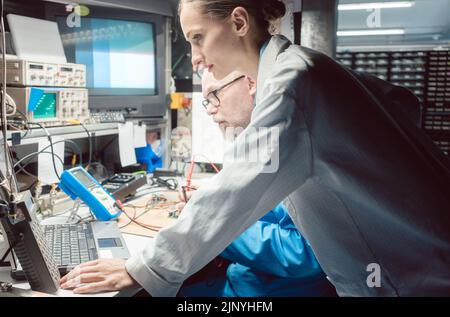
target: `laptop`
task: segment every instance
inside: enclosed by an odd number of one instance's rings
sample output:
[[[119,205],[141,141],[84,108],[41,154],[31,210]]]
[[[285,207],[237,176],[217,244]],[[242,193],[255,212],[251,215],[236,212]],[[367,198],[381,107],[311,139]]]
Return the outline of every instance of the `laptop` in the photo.
[[[128,259],[130,255],[121,232],[118,227],[117,222],[113,221],[104,222],[96,221],[76,224],[63,224],[43,225],[46,240],[51,250],[61,275],[63,275],[67,273],[79,264],[97,259],[118,258]]]

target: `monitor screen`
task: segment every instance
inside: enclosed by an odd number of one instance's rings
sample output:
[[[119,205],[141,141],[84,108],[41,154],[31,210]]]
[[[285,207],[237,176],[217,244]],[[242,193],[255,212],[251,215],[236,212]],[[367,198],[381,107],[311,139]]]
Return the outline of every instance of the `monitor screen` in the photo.
[[[42,95],[33,111],[33,118],[36,119],[44,119],[55,118],[57,117],[56,108],[56,93],[49,93],[47,92]]]
[[[82,170],[75,170],[74,172],[73,170],[73,175],[84,185],[87,187],[90,187],[93,183],[93,182],[89,176],[85,174],[88,173]]]
[[[66,17],[58,17],[57,20],[66,56],[68,61],[86,65],[87,86],[91,96],[126,96],[157,95],[156,74],[156,57],[155,32],[153,23],[112,19],[82,17],[80,27],[71,28],[67,26]]]

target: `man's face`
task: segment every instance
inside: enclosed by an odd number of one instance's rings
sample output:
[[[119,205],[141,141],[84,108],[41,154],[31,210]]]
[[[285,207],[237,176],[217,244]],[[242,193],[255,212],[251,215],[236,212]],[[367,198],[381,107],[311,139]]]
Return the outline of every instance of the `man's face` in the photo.
[[[210,103],[207,107],[208,114],[212,116],[214,121],[219,124],[220,129],[223,131],[228,128],[240,128],[245,129],[250,122],[251,116],[253,109],[254,97],[256,90],[256,85],[254,81],[238,72],[232,72],[222,80],[218,81],[213,77],[212,73],[205,71],[203,76],[202,83],[203,96],[207,99],[212,100],[214,91],[221,104],[217,106]]]

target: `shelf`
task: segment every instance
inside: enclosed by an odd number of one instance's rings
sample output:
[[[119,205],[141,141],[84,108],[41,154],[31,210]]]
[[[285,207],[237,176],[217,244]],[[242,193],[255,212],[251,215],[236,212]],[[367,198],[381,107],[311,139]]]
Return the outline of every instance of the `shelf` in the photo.
[[[46,127],[51,136],[59,137],[63,139],[75,139],[86,138],[87,134],[85,130],[79,125],[67,125],[69,126],[64,126]],[[86,125],[86,127],[92,136],[98,136],[113,135],[118,133],[118,123],[101,123],[99,124],[90,124]],[[46,138],[47,136],[44,130],[39,128],[34,128],[29,130],[26,136],[21,139],[21,144],[28,144],[35,143],[39,141],[39,139]],[[22,135],[25,134],[25,130],[19,131],[8,130],[7,133],[7,137],[10,142],[12,134],[20,132]]]
[[[421,103],[424,110],[425,109],[422,126],[427,133],[432,135],[432,139],[438,144],[447,156],[449,152],[449,144],[447,139],[450,139],[450,113],[446,111],[450,108],[448,102],[450,99],[450,50],[436,51],[431,51],[425,48],[420,48],[416,51],[411,50],[405,51],[394,51],[393,48],[387,47],[385,51],[375,51],[340,50],[337,55],[337,60],[343,62],[349,67],[357,71],[367,73],[381,77],[395,85],[405,87],[414,93]],[[446,139],[444,143],[439,141],[442,137]]]
[[[81,125],[68,125],[64,126],[46,127],[50,135],[64,139],[76,139],[87,138],[87,134]],[[118,134],[119,128],[119,123],[113,122],[115,123],[108,123],[86,124],[85,125],[91,135],[96,137],[110,135]],[[43,129],[37,127],[28,131],[25,137],[21,139],[21,145],[36,143],[40,139],[48,137]],[[128,118],[127,121],[138,122],[146,123],[147,128],[162,128],[166,127],[168,123],[167,119],[132,118]],[[24,135],[26,131],[23,130],[19,131],[8,130],[7,133],[8,142],[11,143],[11,138],[13,133],[20,133]]]

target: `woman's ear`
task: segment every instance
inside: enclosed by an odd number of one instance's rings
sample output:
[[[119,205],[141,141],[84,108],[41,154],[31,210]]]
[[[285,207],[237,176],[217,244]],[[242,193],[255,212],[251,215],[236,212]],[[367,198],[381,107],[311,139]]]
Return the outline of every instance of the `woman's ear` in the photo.
[[[256,81],[255,81],[250,77],[247,76],[245,79],[246,79],[249,91],[249,93],[253,98],[256,94],[256,90],[257,88]]]
[[[248,33],[250,25],[250,18],[248,13],[246,9],[242,7],[236,7],[232,12],[230,16],[231,22],[233,26],[233,31],[239,36],[244,36]]]

